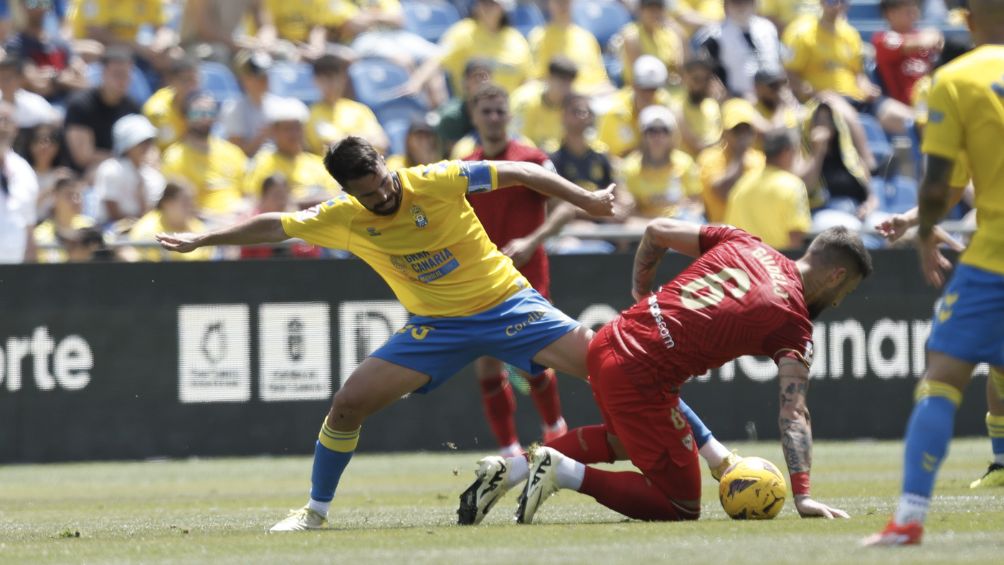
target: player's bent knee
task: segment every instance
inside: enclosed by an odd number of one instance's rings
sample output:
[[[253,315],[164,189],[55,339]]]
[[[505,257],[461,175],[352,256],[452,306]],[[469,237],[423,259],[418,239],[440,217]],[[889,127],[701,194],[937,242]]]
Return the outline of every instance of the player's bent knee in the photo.
[[[342,388],[334,396],[328,418],[329,424],[336,429],[354,429],[360,426],[369,414],[368,400],[365,396]]]

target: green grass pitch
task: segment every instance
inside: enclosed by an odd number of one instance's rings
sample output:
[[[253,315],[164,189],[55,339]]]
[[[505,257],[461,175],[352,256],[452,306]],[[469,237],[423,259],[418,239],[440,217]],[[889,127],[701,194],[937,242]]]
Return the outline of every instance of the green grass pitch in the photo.
[[[331,513],[332,530],[302,534],[268,535],[264,529],[306,500],[310,462],[306,457],[283,457],[15,466],[0,467],[0,563],[210,563],[214,565],[257,563],[419,563],[442,564],[713,563],[719,565],[746,563],[999,563],[1004,545],[1004,491],[970,491],[967,483],[984,471],[990,448],[986,439],[955,440],[941,474],[924,545],[918,548],[860,549],[857,541],[883,526],[895,503],[900,475],[900,442],[818,442],[815,447],[813,495],[849,511],[853,518],[845,521],[800,520],[789,500],[779,518],[765,522],[738,522],[727,519],[717,501],[717,486],[706,473],[702,519],[692,523],[646,523],[626,520],[582,495],[565,491],[554,497],[538,514],[539,525],[516,526],[511,520],[517,493],[509,493],[480,527],[454,526],[457,496],[469,483],[478,453],[358,455],[347,471]],[[732,445],[742,452],[783,463],[778,442]]]

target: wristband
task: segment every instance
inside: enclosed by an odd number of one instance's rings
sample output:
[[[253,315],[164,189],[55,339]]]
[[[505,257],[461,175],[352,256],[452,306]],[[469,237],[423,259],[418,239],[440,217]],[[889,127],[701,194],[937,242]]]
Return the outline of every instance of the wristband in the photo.
[[[799,472],[790,474],[792,491],[795,496],[802,496],[800,495],[808,496],[810,491],[810,480],[808,472]]]

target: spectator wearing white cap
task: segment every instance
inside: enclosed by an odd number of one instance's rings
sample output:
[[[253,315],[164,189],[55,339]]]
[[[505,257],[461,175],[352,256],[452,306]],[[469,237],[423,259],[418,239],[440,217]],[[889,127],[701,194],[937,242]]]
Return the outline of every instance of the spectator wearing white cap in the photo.
[[[622,183],[633,198],[635,206],[627,223],[631,225],[643,225],[653,218],[671,217],[700,222],[702,217],[701,188],[698,168],[690,156],[676,148],[678,128],[673,112],[661,105],[651,105],[642,110],[639,119],[642,137],[639,149],[626,157],[621,166]]]
[[[664,89],[668,76],[667,67],[657,58],[650,55],[641,55],[634,63],[633,69],[634,83],[618,92],[613,98],[611,106],[600,120],[598,137],[609,149],[610,154],[614,156],[623,156],[637,148],[640,138],[640,132],[637,122],[638,113],[644,108],[653,104],[666,105],[670,102],[670,97]]]
[[[309,110],[303,102],[292,98],[276,98],[265,107],[266,120],[269,125],[269,134],[275,146],[261,149],[250,162],[249,173],[245,176],[244,193],[251,198],[259,194],[264,179],[276,173],[282,173],[288,181],[293,199],[298,207],[323,201],[339,190],[338,185],[325,169],[321,157],[305,151],[304,126],[309,116]]]
[[[34,172],[25,160],[14,152],[11,148],[17,130],[14,104],[0,100],[0,264],[11,263],[33,262],[35,258],[35,240],[33,231],[36,223],[36,203],[38,192],[38,183]]]
[[[95,175],[94,188],[98,202],[97,219],[100,223],[113,222],[128,218],[138,218],[154,207],[160,198],[165,185],[165,178],[151,163],[151,152],[158,132],[148,119],[138,114],[129,114],[116,121],[112,127],[113,149],[114,157],[107,159],[98,166]]]

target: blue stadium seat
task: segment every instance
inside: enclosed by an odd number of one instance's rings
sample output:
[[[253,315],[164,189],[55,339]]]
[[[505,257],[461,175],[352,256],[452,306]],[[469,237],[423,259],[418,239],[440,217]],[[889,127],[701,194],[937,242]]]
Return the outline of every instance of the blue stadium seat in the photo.
[[[548,23],[540,9],[532,0],[520,0],[512,10],[508,12],[508,19],[510,24],[526,37],[533,28]]]
[[[409,75],[407,70],[391,61],[381,58],[363,58],[349,67],[349,74],[354,90],[356,99],[376,110],[393,99],[391,94],[393,90],[407,82]]]
[[[853,25],[856,21],[863,20],[881,20],[882,18],[878,0],[854,0],[848,3],[847,18]]]
[[[889,139],[876,118],[868,114],[863,113],[859,113],[858,119],[865,132],[869,148],[871,149],[877,163],[882,166],[892,158],[894,151]]]
[[[142,106],[152,94],[152,90],[143,73],[139,70],[134,68],[132,72],[127,96],[138,104]],[[93,63],[87,66],[86,75],[89,83],[93,86],[99,85],[101,81],[102,67],[101,63]]]
[[[206,61],[200,63],[199,67],[200,77],[200,81],[202,88],[210,92],[216,99],[221,104],[226,101],[240,98],[242,95],[242,91],[236,78],[227,66],[219,63]]]
[[[604,65],[608,75],[613,84],[619,88],[624,86],[623,75],[623,62],[620,56],[615,53],[603,53],[603,59]]]
[[[853,27],[858,31],[861,36],[862,42],[867,43],[871,43],[871,38],[877,31],[883,31],[888,29],[888,23],[880,19],[878,20],[870,19],[868,20],[860,20],[851,22]]]
[[[609,41],[621,28],[632,20],[631,14],[624,5],[617,0],[576,0],[572,13],[573,22],[589,31],[595,36],[601,47],[605,48]]]
[[[448,28],[461,19],[460,14],[456,6],[443,0],[403,0],[401,4],[405,23],[405,29],[414,33],[431,42],[438,42],[440,38]]]
[[[312,66],[306,63],[277,62],[268,71],[270,92],[280,96],[299,99],[309,106],[320,99],[320,93],[314,81]]]
[[[408,97],[391,100],[374,109],[376,116],[387,134],[390,141],[390,149],[389,154],[403,154],[405,147],[405,140],[411,121],[417,116],[425,115],[429,110],[422,101]]]
[[[916,180],[910,177],[902,175],[896,175],[889,179],[873,178],[872,187],[880,203],[879,210],[890,213],[903,213],[917,205],[918,191],[918,184]]]

